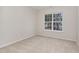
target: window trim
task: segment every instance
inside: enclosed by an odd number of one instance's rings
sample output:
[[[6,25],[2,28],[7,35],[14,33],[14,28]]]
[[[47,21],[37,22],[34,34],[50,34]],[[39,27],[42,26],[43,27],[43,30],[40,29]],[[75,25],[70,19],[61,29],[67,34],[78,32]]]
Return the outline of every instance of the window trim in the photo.
[[[62,12],[55,12],[53,13],[45,14],[44,17],[44,31],[48,31],[59,32],[63,32],[63,18],[64,20],[63,16],[64,17]],[[53,23],[54,21],[53,22],[54,17],[53,19],[53,14],[58,14],[56,13],[61,13],[62,17],[62,30],[53,30]],[[50,14],[52,14],[52,30],[46,29],[45,28],[45,22],[46,24],[45,20],[45,15],[49,15]]]

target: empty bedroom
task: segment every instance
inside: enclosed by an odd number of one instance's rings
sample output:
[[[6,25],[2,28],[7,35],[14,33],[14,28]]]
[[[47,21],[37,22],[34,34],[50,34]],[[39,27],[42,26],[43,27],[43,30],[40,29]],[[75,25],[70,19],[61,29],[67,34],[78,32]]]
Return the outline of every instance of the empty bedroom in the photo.
[[[79,7],[77,6],[0,6],[0,53],[79,53],[79,23],[78,25],[79,21]]]

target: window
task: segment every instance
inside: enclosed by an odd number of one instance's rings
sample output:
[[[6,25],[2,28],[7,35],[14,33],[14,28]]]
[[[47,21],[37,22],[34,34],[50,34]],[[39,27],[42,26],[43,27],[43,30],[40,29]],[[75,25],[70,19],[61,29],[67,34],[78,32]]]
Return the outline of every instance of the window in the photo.
[[[60,13],[55,13],[53,14],[46,14],[45,17],[45,30],[49,30],[58,31],[62,31],[62,14]]]
[[[45,17],[45,29],[48,30],[52,30],[52,14],[46,14]]]
[[[52,14],[49,14],[45,15],[45,29],[50,30],[52,30]]]
[[[60,31],[62,31],[62,14],[60,13],[56,13],[58,14],[53,14],[53,30]]]

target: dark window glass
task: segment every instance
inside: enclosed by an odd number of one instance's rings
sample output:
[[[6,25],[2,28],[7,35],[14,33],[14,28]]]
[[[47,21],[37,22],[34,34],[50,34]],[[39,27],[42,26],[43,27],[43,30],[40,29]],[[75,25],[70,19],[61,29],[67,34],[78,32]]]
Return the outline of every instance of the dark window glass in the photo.
[[[52,30],[52,14],[48,14],[46,15],[45,16],[45,29]]]
[[[53,14],[53,30],[62,31],[62,17],[61,13],[57,13],[59,14]]]

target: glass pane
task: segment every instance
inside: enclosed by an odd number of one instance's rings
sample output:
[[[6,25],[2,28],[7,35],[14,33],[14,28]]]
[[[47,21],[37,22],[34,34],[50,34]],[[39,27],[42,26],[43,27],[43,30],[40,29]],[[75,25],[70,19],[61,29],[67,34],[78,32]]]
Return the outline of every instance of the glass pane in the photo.
[[[48,14],[46,15],[45,16],[45,29],[52,30],[52,14]]]
[[[57,13],[59,14],[53,14],[53,30],[57,30],[62,31],[62,17],[61,13]]]

